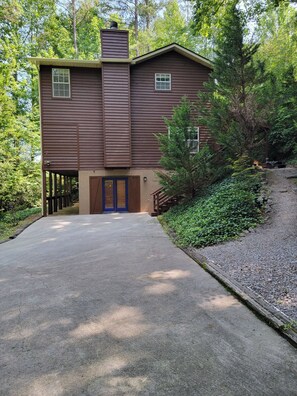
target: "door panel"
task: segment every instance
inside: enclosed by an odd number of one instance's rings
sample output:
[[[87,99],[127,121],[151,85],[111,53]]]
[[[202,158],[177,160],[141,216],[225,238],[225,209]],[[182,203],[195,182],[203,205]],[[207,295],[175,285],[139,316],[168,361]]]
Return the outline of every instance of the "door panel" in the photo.
[[[129,176],[128,181],[128,189],[129,193],[128,210],[130,212],[140,212],[141,207],[140,200],[140,176]]]
[[[103,193],[104,211],[128,211],[128,182],[127,178],[107,178],[107,177],[103,179]]]
[[[102,213],[102,177],[92,176],[91,175],[89,184],[90,186],[90,214],[97,214]]]
[[[105,205],[104,210],[115,210],[114,199],[114,185],[115,181],[112,179],[105,179],[104,182],[104,199]]]
[[[126,200],[126,187],[127,189],[126,183],[127,185],[126,180],[122,179],[120,179],[116,181],[117,189],[117,194],[116,192],[117,200],[117,204],[116,202],[117,209],[126,209],[127,205]]]

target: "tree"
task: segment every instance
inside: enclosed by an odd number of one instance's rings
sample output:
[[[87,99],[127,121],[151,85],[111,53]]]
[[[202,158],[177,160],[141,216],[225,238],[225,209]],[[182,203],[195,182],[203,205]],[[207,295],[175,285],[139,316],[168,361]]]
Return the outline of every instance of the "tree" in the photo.
[[[221,23],[224,19],[234,3],[234,0],[195,0],[194,5],[194,20],[193,29],[203,35],[207,36],[217,34],[222,25]],[[239,2],[241,8],[249,19],[255,21],[264,13],[269,9],[278,7],[280,4],[289,2],[287,0],[243,0]],[[293,0],[291,2],[295,4],[296,0]]]
[[[287,159],[291,159],[296,161],[297,157],[297,82],[292,68],[280,75],[276,86],[278,87],[274,94],[276,103],[275,110],[272,114],[271,119],[271,130],[269,134],[269,158],[274,160]]]
[[[265,63],[265,67],[268,71],[274,80],[273,95],[275,103],[275,107],[270,120],[271,130],[268,137],[269,143],[268,157],[273,160],[291,158],[296,160],[297,156],[297,48],[297,9],[288,3],[280,5],[277,9],[271,9],[264,14],[261,19],[256,32],[260,44],[258,52],[256,55],[258,59]]]
[[[200,189],[211,183],[215,177],[215,173],[212,164],[213,156],[209,147],[205,146],[196,152],[193,151],[193,142],[197,135],[193,122],[193,104],[184,96],[179,105],[174,108],[173,114],[171,119],[165,119],[165,123],[168,128],[169,134],[160,133],[157,136],[162,154],[160,163],[166,172],[157,172],[161,183],[168,195],[182,195],[194,197]]]
[[[210,56],[212,51],[212,46],[210,45],[210,41],[200,36],[194,36],[190,28],[190,26],[186,21],[184,16],[181,11],[179,4],[177,0],[169,0],[165,5],[163,16],[156,19],[153,28],[153,32],[151,36],[151,48],[154,49],[159,48],[174,42],[194,51],[198,52],[205,56]]]
[[[246,43],[245,31],[246,21],[242,12],[233,3],[222,24],[222,33],[217,40],[217,46],[213,72],[210,77],[210,82],[206,84],[207,92],[199,94],[199,107],[202,113],[200,121],[208,127],[214,138],[230,157],[234,159],[244,154],[252,158],[256,150],[263,145],[269,128],[269,119],[273,104],[271,97],[271,85],[261,63],[255,62],[254,57],[258,49],[258,44],[252,42]]]

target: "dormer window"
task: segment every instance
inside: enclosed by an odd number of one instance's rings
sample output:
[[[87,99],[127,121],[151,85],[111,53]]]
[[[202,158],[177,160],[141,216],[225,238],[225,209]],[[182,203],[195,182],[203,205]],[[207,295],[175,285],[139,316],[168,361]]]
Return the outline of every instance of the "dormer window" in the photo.
[[[52,94],[54,98],[70,98],[70,69],[54,68],[52,70]]]
[[[155,73],[155,90],[160,91],[171,91],[171,74],[163,73]]]

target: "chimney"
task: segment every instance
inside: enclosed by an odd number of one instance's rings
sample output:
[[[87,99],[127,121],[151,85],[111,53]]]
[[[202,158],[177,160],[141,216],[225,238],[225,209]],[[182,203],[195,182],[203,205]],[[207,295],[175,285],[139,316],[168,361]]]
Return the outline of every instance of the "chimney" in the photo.
[[[129,32],[125,30],[119,30],[117,22],[111,21],[110,25],[110,29],[101,29],[101,58],[118,58],[125,59],[129,58]]]
[[[111,21],[110,25],[110,29],[118,29],[118,23],[115,21]]]
[[[109,29],[101,30],[101,39],[102,53],[101,57],[102,65],[102,95],[103,117],[104,145],[104,168],[128,168],[132,165],[131,152],[131,132],[130,87],[130,67],[128,37],[128,31],[117,29],[117,22],[112,22]]]

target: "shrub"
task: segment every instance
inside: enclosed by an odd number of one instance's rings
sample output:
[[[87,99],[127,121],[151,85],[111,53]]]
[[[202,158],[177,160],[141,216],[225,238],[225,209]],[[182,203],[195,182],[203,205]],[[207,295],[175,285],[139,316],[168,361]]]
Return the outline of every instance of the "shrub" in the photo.
[[[178,205],[163,215],[163,220],[168,228],[173,230],[177,237],[177,243],[184,247],[187,246],[202,247],[215,244],[221,242],[234,238],[247,229],[254,226],[261,221],[261,212],[257,200],[260,190],[259,176],[253,179],[232,177],[210,187],[205,195],[194,199],[184,204]]]

